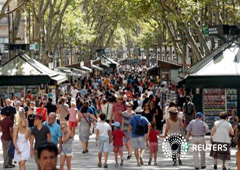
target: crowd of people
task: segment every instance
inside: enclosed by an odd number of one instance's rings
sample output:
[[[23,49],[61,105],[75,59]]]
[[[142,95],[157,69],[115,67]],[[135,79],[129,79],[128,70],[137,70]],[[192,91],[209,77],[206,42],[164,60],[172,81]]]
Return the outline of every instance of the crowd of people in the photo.
[[[209,131],[208,126],[204,121],[202,112],[197,112],[190,96],[184,97],[182,88],[178,88],[170,83],[159,77],[149,76],[145,74],[129,73],[118,73],[113,74],[102,77],[94,77],[84,78],[78,81],[61,86],[58,90],[56,98],[56,105],[53,100],[51,90],[47,94],[42,97],[33,97],[30,90],[24,98],[15,97],[11,100],[7,99],[2,104],[0,129],[2,133],[1,139],[3,148],[4,168],[10,168],[15,167],[13,161],[18,162],[20,170],[26,170],[26,162],[30,156],[34,157],[39,170],[43,170],[45,166],[43,159],[52,156],[52,167],[56,168],[55,158],[60,154],[60,169],[63,170],[66,162],[67,169],[71,170],[71,160],[74,153],[73,148],[73,143],[77,128],[78,133],[82,148],[82,154],[87,154],[89,151],[89,138],[94,132],[96,135],[96,146],[98,150],[98,161],[97,166],[107,168],[108,164],[109,147],[113,142],[113,149],[115,161],[115,167],[123,166],[127,160],[131,159],[133,152],[136,160],[137,166],[142,166],[145,149],[149,147],[149,158],[148,165],[152,164],[157,165],[158,151],[158,139],[174,134],[186,137],[187,142],[192,135],[192,143],[198,145],[206,145],[205,135]],[[227,151],[219,151],[211,150],[210,156],[214,158],[214,169],[217,169],[217,159],[222,159],[222,170],[226,170],[225,161],[230,159],[230,146],[235,140],[235,144],[239,147],[238,134],[238,117],[235,111],[231,118],[231,122],[227,113],[220,113],[221,119],[215,122],[214,126],[211,130],[211,140],[213,144],[222,145],[227,144]],[[201,159],[199,166],[198,151],[193,151],[194,169],[205,169],[205,151],[200,151]],[[182,165],[181,154],[181,146],[176,151],[172,153],[173,166]],[[167,99],[166,94],[170,91],[175,91],[178,97],[177,102],[173,101]],[[236,153],[238,166],[240,167],[240,151]],[[127,152],[126,159],[122,152],[125,148]],[[173,142],[174,138],[169,138],[169,143]],[[102,157],[105,158],[102,164]],[[15,153],[10,154],[11,150]]]

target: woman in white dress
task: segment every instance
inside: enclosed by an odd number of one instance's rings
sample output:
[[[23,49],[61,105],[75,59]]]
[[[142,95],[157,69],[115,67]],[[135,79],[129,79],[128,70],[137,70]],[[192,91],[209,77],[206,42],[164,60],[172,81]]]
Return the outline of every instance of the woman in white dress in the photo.
[[[22,119],[19,119],[18,125],[14,128],[13,138],[13,142],[15,147],[14,160],[18,162],[19,164],[19,170],[24,170],[26,169],[25,164],[27,159],[28,160],[30,156],[30,146],[29,144],[30,130],[29,130],[27,125],[28,123],[26,118]]]

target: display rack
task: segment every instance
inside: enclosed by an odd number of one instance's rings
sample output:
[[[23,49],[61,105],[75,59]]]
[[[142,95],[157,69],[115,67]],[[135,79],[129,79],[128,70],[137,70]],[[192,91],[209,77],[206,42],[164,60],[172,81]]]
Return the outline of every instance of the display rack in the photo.
[[[205,116],[205,120],[209,127],[210,130],[213,126],[213,124],[218,118],[219,120],[219,114],[224,111],[226,110],[226,102],[225,89],[204,89],[203,92],[203,109]]]
[[[237,89],[228,89],[226,90],[227,96],[227,112],[230,113],[231,113],[233,109],[237,109]]]

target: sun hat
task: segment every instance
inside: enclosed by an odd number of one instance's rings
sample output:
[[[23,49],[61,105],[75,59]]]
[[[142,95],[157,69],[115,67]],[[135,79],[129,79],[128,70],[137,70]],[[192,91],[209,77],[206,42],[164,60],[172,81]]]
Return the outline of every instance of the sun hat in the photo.
[[[169,113],[173,113],[174,114],[178,113],[178,109],[175,107],[170,107],[168,110]]]
[[[135,111],[137,113],[143,112],[143,110],[140,106],[136,108]]]

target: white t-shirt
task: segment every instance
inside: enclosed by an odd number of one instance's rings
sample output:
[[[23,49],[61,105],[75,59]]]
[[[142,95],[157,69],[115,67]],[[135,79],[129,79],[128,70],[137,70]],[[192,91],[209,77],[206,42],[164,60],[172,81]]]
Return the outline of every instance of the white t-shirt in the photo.
[[[214,123],[215,127],[216,127],[216,131],[213,136],[213,141],[215,142],[230,143],[231,143],[231,140],[229,136],[231,129],[231,125],[228,121],[221,119],[223,120],[219,120]]]
[[[78,92],[78,90],[77,89],[73,89],[71,92],[73,98],[75,99]]]
[[[108,131],[112,129],[111,128],[109,124],[105,122],[98,122],[96,128],[97,129],[99,130],[99,136],[109,137]]]

